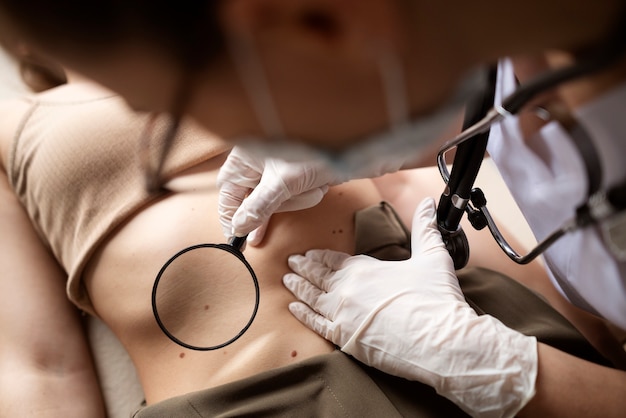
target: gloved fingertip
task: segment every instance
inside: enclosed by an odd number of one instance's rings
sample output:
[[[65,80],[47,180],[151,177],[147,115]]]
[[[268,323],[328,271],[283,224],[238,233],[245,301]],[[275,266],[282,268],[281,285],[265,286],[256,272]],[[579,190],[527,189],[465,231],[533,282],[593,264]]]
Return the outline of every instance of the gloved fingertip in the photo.
[[[232,232],[234,235],[236,231],[241,229],[241,226],[245,224],[247,220],[247,216],[245,212],[242,208],[243,206],[243,202],[242,204],[235,212],[232,217],[231,222],[232,228]]]
[[[290,290],[292,290],[295,283],[295,275],[291,273],[288,273],[283,276],[282,281],[285,287],[286,287]]]
[[[423,217],[430,217],[434,216],[434,213],[436,209],[435,204],[435,200],[431,197],[427,197],[422,200],[422,201],[418,207],[418,212],[422,213]]]
[[[431,224],[435,225],[436,217],[436,207],[434,199],[431,197],[427,197],[421,201],[416,210],[414,216],[414,220],[413,227],[416,228],[415,221],[417,221],[420,225]]]
[[[288,266],[293,270],[297,269],[300,264],[300,263],[305,257],[305,256],[298,254],[293,254],[288,257],[287,262],[288,262]]]
[[[248,236],[248,243],[253,246],[257,246],[261,244],[264,240],[269,222],[269,220],[265,222],[260,226],[251,232]]]
[[[301,302],[295,301],[297,302],[293,302],[289,303],[288,308],[291,314],[301,321],[304,322],[304,321],[306,314],[309,310],[308,306],[305,304]]]
[[[435,201],[431,196],[422,200],[418,206],[414,215],[413,221],[411,238],[412,246],[412,254],[417,255],[425,251],[436,248],[445,248],[437,225]]]
[[[261,215],[254,212],[248,209],[249,206],[245,200],[234,214],[231,221],[233,234],[237,236],[243,236],[248,235],[253,231],[268,221],[267,219],[263,219]]]
[[[244,237],[248,236],[248,238],[250,234],[254,229],[254,227],[250,227],[245,224],[241,225],[235,225],[233,221],[233,225],[231,231],[231,235],[233,236],[240,237]]]
[[[248,235],[247,239],[247,243],[252,246],[258,246],[262,240],[262,235],[260,236],[258,232],[258,228],[257,228]]]

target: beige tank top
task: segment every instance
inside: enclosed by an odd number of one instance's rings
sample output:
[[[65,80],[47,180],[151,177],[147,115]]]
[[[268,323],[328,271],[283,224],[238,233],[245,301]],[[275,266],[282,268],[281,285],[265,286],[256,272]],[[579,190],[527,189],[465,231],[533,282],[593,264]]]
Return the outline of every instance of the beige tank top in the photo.
[[[90,256],[102,241],[121,223],[157,197],[149,195],[145,190],[143,173],[139,159],[139,141],[147,120],[147,115],[134,112],[117,96],[87,84],[58,87],[41,98],[24,98],[31,104],[17,131],[11,149],[8,166],[9,180],[43,241],[47,244],[68,275],[67,289],[70,300],[83,310],[94,313],[81,279],[82,271]],[[164,172],[170,176],[225,152],[229,146],[190,123],[185,123],[182,127],[168,157]],[[154,138],[161,138],[165,125],[154,129]]]

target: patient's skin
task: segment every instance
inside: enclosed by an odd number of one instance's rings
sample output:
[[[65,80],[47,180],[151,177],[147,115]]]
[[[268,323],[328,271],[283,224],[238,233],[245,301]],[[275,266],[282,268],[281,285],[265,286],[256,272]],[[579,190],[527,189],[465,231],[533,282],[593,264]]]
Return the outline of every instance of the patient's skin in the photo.
[[[134,362],[148,403],[153,403],[177,395],[218,385],[334,350],[334,346],[304,326],[289,313],[286,305],[295,299],[282,284],[282,276],[289,271],[286,263],[287,255],[304,252],[311,248],[329,248],[350,253],[354,251],[353,215],[355,211],[380,202],[382,198],[371,180],[361,180],[338,186],[330,190],[320,205],[308,210],[275,215],[270,224],[264,242],[260,247],[248,246],[244,254],[257,273],[261,293],[259,311],[251,327],[238,341],[218,351],[197,352],[183,348],[168,339],[158,327],[153,316],[150,297],[155,277],[162,265],[175,253],[192,244],[225,241],[218,221],[217,200],[217,187],[210,187],[207,193],[181,193],[158,199],[130,218],[112,233],[96,250],[88,262],[83,275],[89,296],[97,314],[118,337]],[[25,101],[2,106],[3,123],[0,138],[0,162],[6,166],[15,133],[29,106]],[[174,179],[182,188],[191,175],[195,185],[199,176],[204,176],[206,186],[214,185],[218,169],[226,156],[220,155],[179,175]],[[234,291],[228,303],[240,303],[245,309],[250,307],[250,297]],[[63,95],[63,90],[54,89],[41,95]],[[249,278],[240,282],[248,290]],[[229,318],[220,318],[226,324]]]
[[[287,305],[294,298],[281,282],[282,276],[289,271],[285,260],[289,254],[303,252],[311,248],[327,248],[354,253],[353,211],[378,203],[381,197],[370,179],[332,188],[320,205],[306,211],[276,215],[271,221],[264,244],[259,247],[248,246],[244,254],[258,276],[261,294],[258,314],[252,325],[242,338],[222,349],[206,352],[187,350],[170,341],[156,325],[149,299],[155,275],[166,260],[178,251],[190,245],[208,242],[225,242],[217,217],[217,188],[207,193],[180,193],[154,203],[123,225],[99,250],[88,265],[86,279],[88,291],[98,314],[113,330],[127,349],[136,366],[148,404],[176,395],[225,383],[334,350],[333,345],[306,328],[288,312]],[[207,181],[214,182],[219,160],[205,163]],[[242,279],[241,304],[248,308],[251,302],[247,292],[250,282]]]
[[[158,327],[153,316],[150,300],[153,282],[159,269],[173,254],[190,245],[209,242],[225,242],[218,220],[217,201],[217,187],[210,187],[207,193],[181,193],[158,199],[122,224],[98,247],[88,263],[83,275],[89,296],[97,314],[118,337],[134,362],[148,403],[152,403],[177,395],[218,385],[334,350],[334,346],[301,324],[288,312],[287,305],[294,297],[282,284],[282,276],[289,271],[286,262],[288,254],[301,253],[311,248],[326,247],[350,253],[354,251],[353,215],[356,210],[378,203],[381,198],[371,180],[364,180],[334,187],[320,205],[307,211],[278,215],[273,218],[262,246],[245,249],[246,257],[255,270],[259,280],[261,296],[258,314],[250,329],[233,344],[214,352],[197,352],[183,348],[168,339]],[[29,107],[28,102],[16,101],[2,106],[3,123],[0,135],[0,169],[7,164],[14,135]],[[184,187],[185,180],[193,175],[195,185],[199,176],[204,176],[206,186],[214,185],[217,172],[226,155],[220,155],[181,174],[174,180]],[[240,303],[245,309],[250,306],[250,296],[240,296],[235,290],[229,299],[229,303]],[[62,87],[42,94],[66,98]],[[3,201],[3,208],[10,203],[21,209],[17,200]],[[17,232],[11,237],[23,241],[23,234]],[[249,278],[240,283],[249,289]],[[49,279],[45,275],[33,274],[42,280]],[[54,293],[49,298],[61,297],[63,293]],[[64,274],[59,269],[61,281]],[[219,318],[226,323],[229,318]],[[95,94],[102,95],[97,88]]]

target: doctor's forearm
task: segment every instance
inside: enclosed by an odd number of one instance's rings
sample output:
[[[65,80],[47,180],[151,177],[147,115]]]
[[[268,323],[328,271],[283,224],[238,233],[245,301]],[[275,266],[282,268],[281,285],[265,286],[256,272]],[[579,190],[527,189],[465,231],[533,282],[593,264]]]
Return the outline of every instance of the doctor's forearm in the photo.
[[[533,398],[519,414],[520,417],[606,417],[623,417],[626,410],[626,372],[603,367],[580,359],[543,344],[538,345],[539,362],[538,374],[536,386],[536,394]]]

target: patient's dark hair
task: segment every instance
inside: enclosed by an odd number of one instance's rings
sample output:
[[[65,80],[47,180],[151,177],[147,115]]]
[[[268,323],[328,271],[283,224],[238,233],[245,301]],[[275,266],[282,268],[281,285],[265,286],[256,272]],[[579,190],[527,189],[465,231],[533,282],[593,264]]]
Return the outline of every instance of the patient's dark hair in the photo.
[[[20,0],[0,0],[0,12],[26,36],[45,46],[69,48],[76,51],[97,48],[103,50],[117,46],[129,39],[147,41],[159,46],[188,69],[203,67],[223,51],[224,47],[223,37],[218,23],[217,12],[221,0]]]

